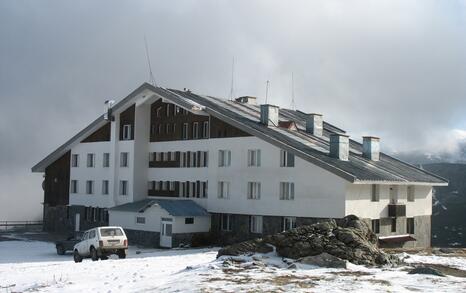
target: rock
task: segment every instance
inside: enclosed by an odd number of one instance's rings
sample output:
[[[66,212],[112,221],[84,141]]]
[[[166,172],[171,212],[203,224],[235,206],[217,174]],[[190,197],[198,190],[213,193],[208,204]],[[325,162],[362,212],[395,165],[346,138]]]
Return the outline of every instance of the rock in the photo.
[[[436,269],[429,267],[425,266],[427,267],[419,267],[415,268],[408,273],[409,274],[425,274],[438,276],[445,277],[446,275]]]
[[[395,256],[387,255],[378,248],[377,237],[371,230],[367,223],[355,216],[351,215],[337,221],[331,220],[307,226],[303,226],[283,232],[248,241],[243,242],[222,248],[218,253],[217,257],[224,255],[231,255],[235,256],[247,254],[273,252],[275,248],[278,255],[286,258],[297,259],[308,257],[324,255],[328,255],[357,264],[366,265],[393,265],[399,263],[399,259]]]
[[[324,252],[318,255],[312,256],[308,256],[300,259],[299,262],[303,264],[312,265],[321,267],[332,268],[347,268],[347,261]]]

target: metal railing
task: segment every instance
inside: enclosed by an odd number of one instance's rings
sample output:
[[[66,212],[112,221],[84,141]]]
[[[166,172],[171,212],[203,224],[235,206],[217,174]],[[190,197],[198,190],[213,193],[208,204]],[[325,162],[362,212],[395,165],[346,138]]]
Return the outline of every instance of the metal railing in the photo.
[[[40,227],[43,225],[43,221],[0,221],[0,231],[3,230],[15,229],[22,228],[27,229],[33,227]]]

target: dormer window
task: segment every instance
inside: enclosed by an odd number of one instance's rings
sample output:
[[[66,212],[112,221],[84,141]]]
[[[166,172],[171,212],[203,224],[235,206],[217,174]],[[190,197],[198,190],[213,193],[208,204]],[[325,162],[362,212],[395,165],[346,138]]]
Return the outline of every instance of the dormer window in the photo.
[[[131,140],[131,135],[132,137],[131,133],[132,131],[131,126],[130,124],[127,124],[123,125],[123,140]]]

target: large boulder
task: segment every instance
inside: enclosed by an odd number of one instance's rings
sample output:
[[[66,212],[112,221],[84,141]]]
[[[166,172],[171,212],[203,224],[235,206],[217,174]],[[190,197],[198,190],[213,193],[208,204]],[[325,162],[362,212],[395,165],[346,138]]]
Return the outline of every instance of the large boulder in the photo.
[[[347,261],[329,254],[324,252],[318,255],[312,256],[308,256],[300,259],[299,262],[305,264],[317,266],[321,267],[334,268],[347,268]]]
[[[218,253],[218,257],[224,255],[238,255],[256,253],[272,252],[274,246],[278,255],[286,258],[299,259],[314,256],[330,255],[337,258],[349,261],[356,264],[369,265],[376,265],[395,264],[399,262],[398,258],[386,254],[378,248],[376,235],[371,230],[367,224],[354,215],[351,215],[337,221],[331,220],[311,225],[303,226],[283,232],[248,241],[243,242],[222,248]]]

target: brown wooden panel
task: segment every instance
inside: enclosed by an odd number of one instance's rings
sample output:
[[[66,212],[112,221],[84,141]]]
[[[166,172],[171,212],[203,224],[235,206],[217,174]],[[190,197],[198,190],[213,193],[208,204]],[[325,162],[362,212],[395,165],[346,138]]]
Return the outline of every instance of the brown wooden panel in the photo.
[[[95,142],[110,141],[111,125],[110,121],[80,142],[84,143]]]
[[[126,110],[121,113],[120,114],[120,120],[119,135],[119,139],[123,141],[123,126],[128,124],[131,125],[131,140],[134,140],[135,124],[135,105],[129,106]]]
[[[49,206],[66,205],[69,203],[70,174],[70,163],[71,155],[69,150],[68,152],[51,164],[45,168],[45,177],[43,182],[44,194],[44,204],[48,204]]]
[[[210,138],[216,138],[237,137],[244,137],[251,136],[251,135],[233,126],[226,123],[221,120],[214,117],[211,117],[210,126]]]

